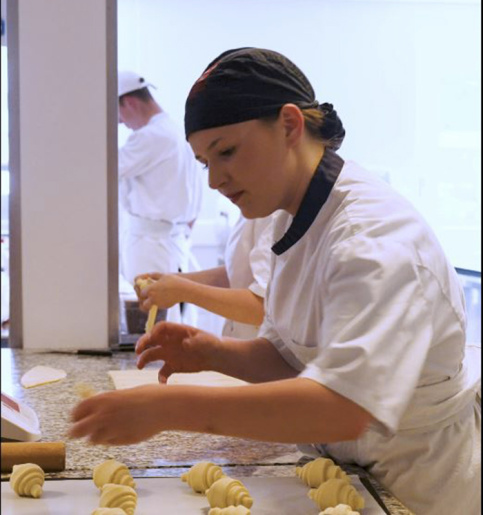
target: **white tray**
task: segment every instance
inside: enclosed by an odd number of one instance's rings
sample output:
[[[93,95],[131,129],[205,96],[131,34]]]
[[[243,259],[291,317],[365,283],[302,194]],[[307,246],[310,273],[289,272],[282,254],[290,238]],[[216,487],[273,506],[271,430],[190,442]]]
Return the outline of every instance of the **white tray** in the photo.
[[[100,493],[91,479],[78,479],[76,480],[47,480],[44,485],[44,492],[41,499],[21,498],[16,495],[6,481],[1,483],[2,513],[10,515],[90,515],[99,504]],[[204,495],[194,493],[189,486],[178,478],[135,478],[138,501],[135,515],[208,515],[209,503]],[[307,497],[308,488],[297,477],[241,477],[240,479],[248,489],[254,500],[251,515],[317,515],[319,511],[314,502]],[[361,511],[361,515],[383,515],[384,512],[357,476],[351,476],[352,483],[365,499],[366,507]]]

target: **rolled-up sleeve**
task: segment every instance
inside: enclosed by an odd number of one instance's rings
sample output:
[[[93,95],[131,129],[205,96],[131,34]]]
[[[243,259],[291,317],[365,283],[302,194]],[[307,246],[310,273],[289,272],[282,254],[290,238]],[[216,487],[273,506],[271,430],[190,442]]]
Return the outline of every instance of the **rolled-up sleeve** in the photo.
[[[399,422],[415,391],[432,339],[431,308],[425,298],[420,269],[414,256],[401,244],[383,245],[376,240],[355,241],[348,240],[336,247],[326,270],[323,318],[320,323],[319,334],[319,348],[317,357],[307,364],[301,375],[320,383],[355,402],[369,412],[390,431],[397,430]]]

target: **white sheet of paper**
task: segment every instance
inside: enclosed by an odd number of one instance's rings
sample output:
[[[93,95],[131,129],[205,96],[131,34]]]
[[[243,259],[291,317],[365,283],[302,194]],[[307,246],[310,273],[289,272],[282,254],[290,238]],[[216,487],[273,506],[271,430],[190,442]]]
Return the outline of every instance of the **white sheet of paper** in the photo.
[[[245,385],[248,383],[217,372],[199,372],[197,373],[174,373],[168,380],[168,384],[196,385],[209,386],[236,386]],[[108,375],[112,380],[116,389],[121,389],[150,384],[158,384],[158,369],[151,369],[139,370],[136,369],[132,370],[120,370],[108,371]]]
[[[99,504],[99,492],[92,480],[85,480],[46,480],[43,489],[44,493],[40,499],[18,497],[7,482],[1,482],[2,512],[11,515],[85,515],[91,513]],[[205,495],[194,493],[189,486],[178,478],[135,478],[138,497],[136,515],[207,515],[210,506]],[[318,515],[320,511],[312,500],[307,497],[308,488],[296,477],[238,477],[248,489],[255,502],[251,510],[252,515]],[[365,499],[365,508],[360,511],[361,515],[384,515],[384,511],[356,476],[351,476],[352,483]]]

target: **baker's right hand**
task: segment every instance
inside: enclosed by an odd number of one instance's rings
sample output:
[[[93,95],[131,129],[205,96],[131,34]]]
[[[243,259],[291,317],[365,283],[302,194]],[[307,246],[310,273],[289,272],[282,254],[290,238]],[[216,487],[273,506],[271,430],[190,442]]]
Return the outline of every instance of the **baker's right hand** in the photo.
[[[158,374],[159,383],[166,383],[169,376],[176,372],[197,372],[207,370],[212,370],[213,357],[220,340],[214,335],[190,326],[168,322],[160,322],[154,326],[151,332],[144,335],[137,342],[135,351],[138,356],[137,361],[137,367],[142,370],[146,364],[157,361],[165,361]]]

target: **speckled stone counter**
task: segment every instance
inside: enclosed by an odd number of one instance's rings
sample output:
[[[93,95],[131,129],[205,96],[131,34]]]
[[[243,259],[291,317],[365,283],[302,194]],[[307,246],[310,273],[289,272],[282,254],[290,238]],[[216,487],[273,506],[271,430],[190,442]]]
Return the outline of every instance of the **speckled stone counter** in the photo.
[[[208,460],[223,466],[227,473],[239,476],[293,476],[296,463],[304,463],[304,457],[295,445],[258,442],[252,440],[176,431],[167,431],[159,434],[147,441],[132,445],[114,447],[92,446],[81,440],[69,440],[66,435],[69,425],[70,411],[80,401],[74,386],[79,383],[87,383],[98,391],[114,389],[113,383],[106,372],[110,370],[122,370],[135,368],[134,352],[118,352],[110,356],[90,356],[10,349],[1,349],[2,369],[2,391],[27,404],[35,410],[40,420],[43,441],[66,441],[66,468],[63,472],[45,474],[47,478],[82,478],[91,477],[94,466],[106,459],[114,458],[126,463],[134,477],[178,477],[198,461]],[[20,383],[20,377],[27,371],[37,365],[49,366],[64,370],[68,375],[62,381],[24,390]],[[366,471],[354,466],[343,466],[347,471],[366,479],[379,495],[391,515],[411,515],[409,511],[372,478]],[[2,474],[2,479],[7,479],[10,474]]]

